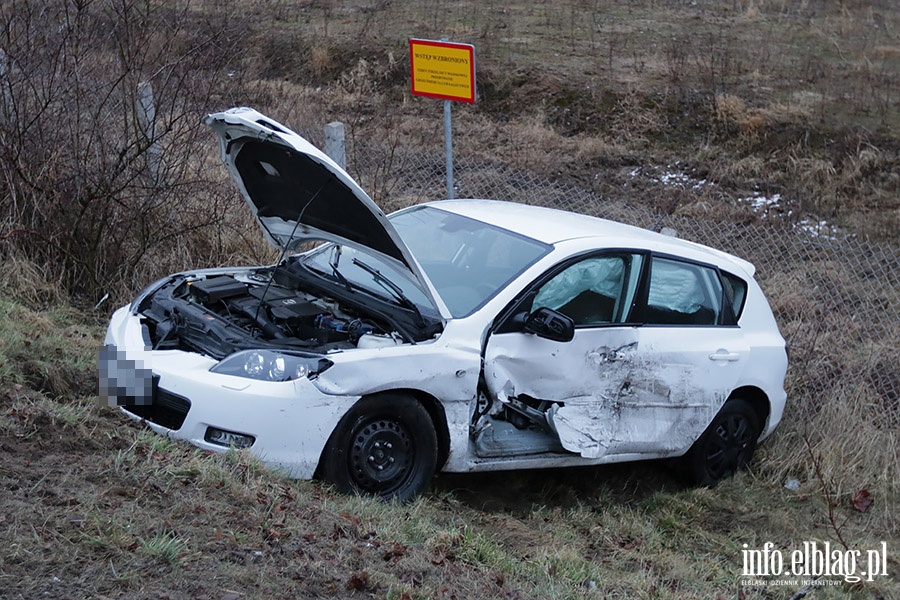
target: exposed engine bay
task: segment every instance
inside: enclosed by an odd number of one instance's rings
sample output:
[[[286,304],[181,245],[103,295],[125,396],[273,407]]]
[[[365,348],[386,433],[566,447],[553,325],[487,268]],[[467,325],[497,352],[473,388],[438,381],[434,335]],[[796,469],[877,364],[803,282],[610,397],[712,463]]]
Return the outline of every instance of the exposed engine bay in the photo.
[[[235,270],[224,273],[175,275],[141,300],[135,308],[141,314],[153,349],[178,349],[199,352],[219,360],[240,350],[265,348],[323,353],[359,348],[376,348],[423,341],[440,332],[440,321],[423,319],[420,314],[409,315],[410,310],[356,290],[349,290],[314,275],[298,263],[289,262],[276,267]]]

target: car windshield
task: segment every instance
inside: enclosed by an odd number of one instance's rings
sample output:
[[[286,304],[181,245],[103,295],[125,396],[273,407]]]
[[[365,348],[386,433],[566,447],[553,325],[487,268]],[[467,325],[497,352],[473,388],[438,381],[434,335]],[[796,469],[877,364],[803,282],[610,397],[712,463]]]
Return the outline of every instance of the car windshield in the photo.
[[[486,223],[429,206],[419,206],[391,215],[390,220],[435,287],[453,317],[467,316],[486,302],[507,285],[517,276],[551,249],[547,244]]]
[[[435,287],[454,318],[467,316],[486,302],[529,266],[551,249],[546,244],[482,222],[431,207],[416,207],[390,216],[390,220]],[[346,285],[358,287],[401,304],[412,302],[430,312],[434,309],[426,294],[407,272],[402,272],[368,252],[347,246],[325,244],[302,260],[305,265]]]

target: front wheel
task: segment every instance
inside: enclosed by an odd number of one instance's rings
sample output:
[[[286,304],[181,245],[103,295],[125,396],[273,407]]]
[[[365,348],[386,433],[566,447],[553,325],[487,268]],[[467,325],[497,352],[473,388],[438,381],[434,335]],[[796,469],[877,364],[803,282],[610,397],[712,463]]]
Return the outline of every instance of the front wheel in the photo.
[[[683,458],[683,464],[688,479],[693,483],[700,485],[713,486],[721,480],[730,477],[750,462],[761,430],[758,417],[752,406],[744,400],[736,398],[727,401],[707,428]]]
[[[362,399],[344,416],[331,436],[323,453],[322,478],[343,493],[361,493],[404,502],[409,501],[427,490],[436,468],[438,448],[436,431],[429,414],[419,402],[405,395],[383,394]]]

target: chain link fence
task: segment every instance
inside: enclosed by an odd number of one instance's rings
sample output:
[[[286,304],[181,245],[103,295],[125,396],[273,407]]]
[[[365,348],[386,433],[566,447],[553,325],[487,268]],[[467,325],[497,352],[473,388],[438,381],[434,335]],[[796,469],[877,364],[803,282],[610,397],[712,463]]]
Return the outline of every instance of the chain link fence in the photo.
[[[556,208],[610,219],[653,230],[674,229],[679,237],[733,253],[752,262],[757,268],[756,276],[767,295],[788,345],[791,359],[787,385],[791,403],[787,418],[808,419],[827,401],[856,401],[878,427],[891,428],[900,425],[900,362],[894,356],[900,344],[900,255],[897,248],[852,236],[818,235],[779,223],[743,224],[662,214],[581,188],[497,163],[456,158],[454,170],[457,197],[498,199]],[[349,171],[385,210],[446,197],[444,155],[417,152],[406,149],[357,144],[348,148]]]

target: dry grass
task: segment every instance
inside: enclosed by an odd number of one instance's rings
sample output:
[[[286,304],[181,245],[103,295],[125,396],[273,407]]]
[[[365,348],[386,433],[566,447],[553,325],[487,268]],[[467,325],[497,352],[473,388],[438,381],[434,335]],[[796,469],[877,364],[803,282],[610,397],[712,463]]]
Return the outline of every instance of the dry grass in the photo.
[[[373,11],[349,4],[329,11],[311,8],[307,26],[292,25],[297,32],[323,31],[327,22],[329,53],[351,39],[363,57],[335,62],[345,68],[326,82],[300,65],[287,76],[296,89],[278,97],[292,107],[298,92],[310,102],[328,105],[329,117],[345,121],[356,139],[389,139],[391,144],[441,152],[440,108],[433,101],[409,96],[403,58],[407,35],[430,37],[452,34],[477,46],[480,101],[474,106],[454,106],[456,153],[474,158],[498,158],[515,166],[583,182],[616,177],[609,169],[630,164],[665,163],[676,157],[696,157],[701,168],[734,193],[760,184],[780,188],[795,215],[823,218],[878,239],[895,238],[900,180],[896,135],[900,127],[897,78],[898,14],[889,8],[844,3],[840,9],[774,2],[727,3],[714,7],[640,1],[623,6],[609,2],[567,3],[544,7],[466,3],[447,5],[411,2],[399,13],[384,5]],[[860,147],[873,149],[876,160],[863,170],[856,168]]]
[[[803,539],[829,539],[815,482],[805,481],[799,492],[789,492],[746,474],[713,489],[684,490],[653,465],[441,478],[434,494],[403,507],[335,494],[315,484],[282,480],[241,454],[210,455],[125,424],[122,418],[78,400],[59,403],[30,390],[5,390],[0,441],[16,448],[0,468],[4,563],[3,586],[12,597],[33,597],[65,587],[65,595],[137,598],[164,592],[172,598],[202,597],[347,596],[398,598],[575,598],[640,597],[698,599],[741,593],[745,598],[788,598],[769,589],[738,586],[741,545],[772,541],[786,549]],[[880,510],[861,515],[845,508],[841,503],[842,533],[865,549],[885,538]],[[888,579],[855,588],[846,586],[821,592],[820,598],[888,596],[896,591]]]
[[[569,2],[537,7],[527,4],[406,2],[402,5],[286,1],[258,7],[258,18],[232,19],[219,4],[194,3],[170,15],[163,4],[151,3],[141,29],[136,16],[88,6],[82,18],[128,24],[120,53],[136,59],[130,64],[90,36],[80,41],[102,83],[92,87],[79,78],[86,100],[117,99],[88,109],[105,120],[84,123],[64,139],[96,139],[91,130],[132,131],[135,126],[126,106],[134,92],[121,83],[156,77],[162,123],[178,125],[162,137],[180,177],[190,177],[201,189],[160,187],[148,189],[131,156],[125,171],[85,158],[116,156],[121,135],[72,155],[50,126],[35,140],[17,129],[9,132],[8,173],[25,173],[24,181],[9,180],[0,201],[5,213],[19,211],[0,227],[0,239],[39,263],[66,267],[50,276],[67,278],[67,286],[98,300],[104,293],[127,296],[119,281],[135,288],[153,268],[260,254],[243,240],[235,248],[217,232],[241,228],[231,223],[242,216],[211,193],[207,172],[194,170],[192,157],[209,153],[212,144],[195,125],[198,115],[233,104],[250,104],[301,129],[316,141],[323,123],[337,119],[347,123],[351,144],[380,139],[392,147],[441,152],[440,104],[408,94],[406,38],[451,36],[477,45],[479,102],[454,107],[457,155],[501,160],[519,168],[583,183],[612,180],[622,165],[664,164],[689,157],[732,193],[763,183],[780,188],[795,216],[827,220],[878,239],[894,238],[900,223],[899,86],[900,15],[889,7],[842,3],[840,8],[773,2],[724,3],[714,6],[668,2]],[[45,77],[39,51],[27,65],[20,60],[29,48],[11,29],[7,46],[16,50],[11,91],[20,105],[27,107],[28,89],[19,72]],[[208,204],[206,211],[191,212],[172,254],[151,233],[172,225],[159,206],[176,206],[180,217]],[[374,179],[373,195],[393,206],[397,182],[387,172]],[[31,197],[35,189],[59,189],[60,210],[30,211],[42,201]],[[72,198],[92,214],[67,239]],[[44,26],[36,12],[19,19],[48,37],[67,28]],[[67,97],[50,87],[53,114],[66,115]],[[129,216],[143,224],[114,244],[108,238],[127,225]],[[175,40],[163,45],[157,25],[164,22],[174,28]],[[47,148],[54,161],[29,150],[19,159],[16,148]],[[105,189],[114,188],[121,206],[111,211]],[[65,177],[74,172],[93,185],[79,187]],[[196,223],[210,224],[210,213],[219,217],[214,227],[194,229]],[[36,240],[34,230],[51,232],[48,240]],[[220,239],[184,242],[187,237]],[[122,110],[123,122],[109,117]],[[636,194],[629,202],[648,202]]]

